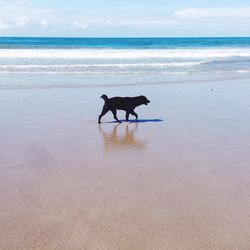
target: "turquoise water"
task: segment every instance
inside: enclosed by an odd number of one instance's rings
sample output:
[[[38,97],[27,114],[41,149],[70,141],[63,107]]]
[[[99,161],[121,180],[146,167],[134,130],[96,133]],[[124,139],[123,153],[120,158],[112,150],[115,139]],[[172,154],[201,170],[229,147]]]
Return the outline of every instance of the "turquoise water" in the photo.
[[[223,75],[228,76],[234,74],[241,76],[245,76],[250,74],[250,38],[10,38],[0,38],[0,87],[7,87],[15,81],[19,87],[26,87],[39,81],[39,86],[43,87],[49,82],[50,86],[58,85],[70,87],[75,78],[76,86],[84,82],[89,86],[96,82],[105,80],[105,84],[109,85],[110,81],[114,79],[119,79],[115,85],[124,84],[123,79],[129,78],[131,83],[153,78],[168,79],[174,76],[203,74],[212,76],[217,75]],[[42,82],[41,79],[47,79]],[[24,79],[22,83],[20,79]]]
[[[131,49],[135,48],[146,49],[165,49],[188,48],[221,48],[225,47],[230,48],[239,48],[246,47],[250,48],[250,38],[192,38],[25,38],[5,37],[0,39],[0,48],[4,49],[9,48],[76,48],[99,48],[122,49]]]

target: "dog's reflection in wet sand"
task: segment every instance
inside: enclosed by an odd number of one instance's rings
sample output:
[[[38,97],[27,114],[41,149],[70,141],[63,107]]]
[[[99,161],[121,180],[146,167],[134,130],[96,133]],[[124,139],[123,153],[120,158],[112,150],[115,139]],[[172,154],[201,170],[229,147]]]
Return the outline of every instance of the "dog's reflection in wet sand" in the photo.
[[[127,149],[131,149],[133,148],[143,150],[146,146],[146,142],[138,139],[134,136],[138,128],[138,124],[137,123],[135,124],[117,124],[113,127],[111,131],[108,132],[108,128],[105,128],[101,126],[103,125],[99,125],[99,130],[103,137],[105,150],[112,150]]]

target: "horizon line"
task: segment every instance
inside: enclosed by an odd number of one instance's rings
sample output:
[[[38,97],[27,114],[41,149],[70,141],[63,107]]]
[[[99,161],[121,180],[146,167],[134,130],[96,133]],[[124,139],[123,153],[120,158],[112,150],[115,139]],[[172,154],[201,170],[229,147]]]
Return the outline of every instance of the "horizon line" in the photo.
[[[96,38],[105,39],[151,39],[164,38],[162,39],[171,38],[169,39],[174,38],[250,38],[250,36],[151,36],[153,37],[147,36],[137,36],[139,37],[133,36],[88,36],[84,37],[78,36],[80,37],[74,36],[0,36],[0,38],[66,38],[85,39],[98,39]]]

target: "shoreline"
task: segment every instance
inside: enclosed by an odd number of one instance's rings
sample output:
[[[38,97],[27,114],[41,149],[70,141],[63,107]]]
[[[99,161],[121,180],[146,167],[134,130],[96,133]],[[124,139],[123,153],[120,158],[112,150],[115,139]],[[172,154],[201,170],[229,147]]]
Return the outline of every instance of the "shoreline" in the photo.
[[[87,75],[85,74],[74,74],[76,73],[68,74],[48,73],[44,74],[40,73],[1,73],[0,76],[1,81],[0,86],[0,90],[29,90],[64,89],[91,89],[106,88],[141,87],[167,85],[191,84],[214,83],[218,83],[226,81],[246,81],[250,79],[250,72],[231,73],[227,73],[217,73],[212,76],[208,73],[189,73],[181,74],[177,73],[169,74],[129,74],[98,74],[100,75],[92,74]],[[13,84],[13,78],[19,80],[15,80]],[[71,82],[69,84],[69,77]],[[50,82],[46,84],[45,82]]]

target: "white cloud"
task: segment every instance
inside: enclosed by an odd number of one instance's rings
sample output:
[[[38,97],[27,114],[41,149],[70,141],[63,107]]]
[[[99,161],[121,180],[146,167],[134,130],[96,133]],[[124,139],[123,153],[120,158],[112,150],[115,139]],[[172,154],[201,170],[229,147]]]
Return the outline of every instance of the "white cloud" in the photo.
[[[20,5],[23,5],[29,2],[26,0],[19,0],[16,2]]]
[[[239,6],[235,8],[230,7],[218,8],[189,8],[176,10],[171,12],[171,9],[162,8],[162,10],[132,11],[122,11],[104,10],[94,10],[83,9],[83,5],[75,5],[71,8],[67,8],[63,5],[58,6],[45,1],[38,4],[39,1],[31,0],[0,0],[0,25],[1,35],[29,35],[76,36],[83,31],[86,36],[163,36],[190,36],[194,35],[199,36],[206,35],[210,32],[213,36],[223,35],[242,36],[249,36],[250,14],[250,4],[244,8]],[[85,13],[83,17],[82,13]]]
[[[27,25],[30,21],[30,18],[27,16],[19,16],[12,18],[13,19],[9,18],[3,17],[1,21],[0,19],[0,30],[8,29],[16,27],[23,27]]]
[[[138,28],[148,28],[159,27],[163,27],[171,25],[176,23],[178,21],[174,20],[122,20],[114,21],[106,20],[106,24],[110,26],[116,27],[120,26],[124,26]]]
[[[85,23],[80,22],[77,21],[73,22],[73,23],[71,27],[71,29],[82,29],[83,30],[88,28],[88,25]]]
[[[17,26],[22,27],[26,26],[29,22],[30,20],[31,19],[27,16],[19,16],[21,17],[16,17],[16,21],[15,21]]]
[[[12,27],[12,25],[11,24],[0,20],[0,30],[8,29]]]
[[[108,19],[109,20],[107,20],[104,22],[108,25],[112,25],[114,23],[112,21]]]
[[[46,20],[40,20],[40,23],[41,27],[46,28],[49,26],[48,21]]]
[[[206,8],[208,9],[202,8],[192,8],[180,10],[175,12],[174,16],[179,19],[188,19],[207,18],[216,18],[221,17],[226,18],[224,17],[231,18],[249,18],[250,16],[250,7],[245,7],[247,8]]]

